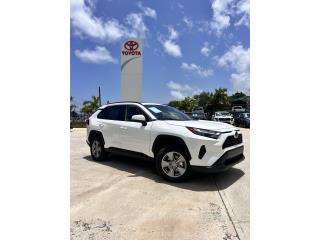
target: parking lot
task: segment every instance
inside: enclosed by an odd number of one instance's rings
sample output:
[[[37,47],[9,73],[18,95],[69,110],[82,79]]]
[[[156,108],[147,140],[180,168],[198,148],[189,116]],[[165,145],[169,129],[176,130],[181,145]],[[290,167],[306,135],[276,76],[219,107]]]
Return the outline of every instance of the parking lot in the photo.
[[[89,148],[85,141],[86,135],[86,129],[70,129],[71,181],[71,239],[150,239],[154,240],[165,239],[193,240],[198,239],[222,240],[233,239],[249,239],[250,219],[250,129],[242,129],[245,148],[245,160],[228,171],[217,174],[211,174],[193,173],[185,183],[170,183],[165,181],[155,173],[153,162],[149,161],[118,156],[111,156],[108,160],[101,162],[95,162],[91,160]]]

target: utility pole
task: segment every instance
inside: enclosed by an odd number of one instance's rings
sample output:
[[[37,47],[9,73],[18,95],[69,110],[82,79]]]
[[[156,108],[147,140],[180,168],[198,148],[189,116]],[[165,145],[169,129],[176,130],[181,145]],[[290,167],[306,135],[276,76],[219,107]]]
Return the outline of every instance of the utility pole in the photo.
[[[101,98],[100,85],[99,88],[99,104],[101,107]]]

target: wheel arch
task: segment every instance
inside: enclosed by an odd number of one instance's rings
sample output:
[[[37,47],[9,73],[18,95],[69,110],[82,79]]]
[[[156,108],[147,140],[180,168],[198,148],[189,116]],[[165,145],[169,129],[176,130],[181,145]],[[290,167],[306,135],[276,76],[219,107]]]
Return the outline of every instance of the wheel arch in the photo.
[[[187,160],[191,160],[191,155],[189,150],[185,142],[182,138],[176,136],[164,134],[160,134],[162,135],[158,135],[155,139],[152,146],[152,151],[156,157],[156,154],[164,147],[170,145],[177,145],[185,152],[187,156]]]
[[[91,144],[92,139],[95,137],[97,137],[101,139],[103,143],[104,146],[105,143],[104,138],[101,132],[96,130],[91,130],[89,134],[88,140]]]

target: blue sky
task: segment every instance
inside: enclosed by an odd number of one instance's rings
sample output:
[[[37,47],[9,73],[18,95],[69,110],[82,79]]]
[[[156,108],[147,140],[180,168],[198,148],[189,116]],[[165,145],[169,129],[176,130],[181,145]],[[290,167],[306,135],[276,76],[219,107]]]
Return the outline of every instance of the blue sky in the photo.
[[[171,100],[177,100],[204,91],[214,91],[215,88],[222,87],[228,88],[229,94],[239,90],[250,94],[250,53],[249,0],[208,0],[190,1],[148,0],[143,1],[123,0],[71,0],[71,45],[70,49],[71,63],[71,94],[75,99],[76,105],[81,106],[83,101],[90,99],[92,95],[97,95],[99,85],[101,88],[102,102],[120,101],[120,43],[129,37],[140,38],[144,40],[143,73],[143,100],[149,102],[166,103]]]

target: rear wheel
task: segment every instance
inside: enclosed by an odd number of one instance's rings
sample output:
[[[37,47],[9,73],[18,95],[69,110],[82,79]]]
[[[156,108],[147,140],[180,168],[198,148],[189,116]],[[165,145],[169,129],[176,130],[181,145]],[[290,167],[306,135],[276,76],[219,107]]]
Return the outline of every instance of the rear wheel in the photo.
[[[105,157],[106,154],[104,149],[104,145],[101,139],[96,137],[97,138],[93,138],[90,144],[90,150],[92,159],[96,161],[102,161]]]
[[[175,146],[169,146],[164,148],[159,151],[156,157],[156,165],[158,173],[164,178],[169,181],[176,182],[180,182],[184,180],[188,176],[190,169],[190,165],[185,153],[182,150]]]

